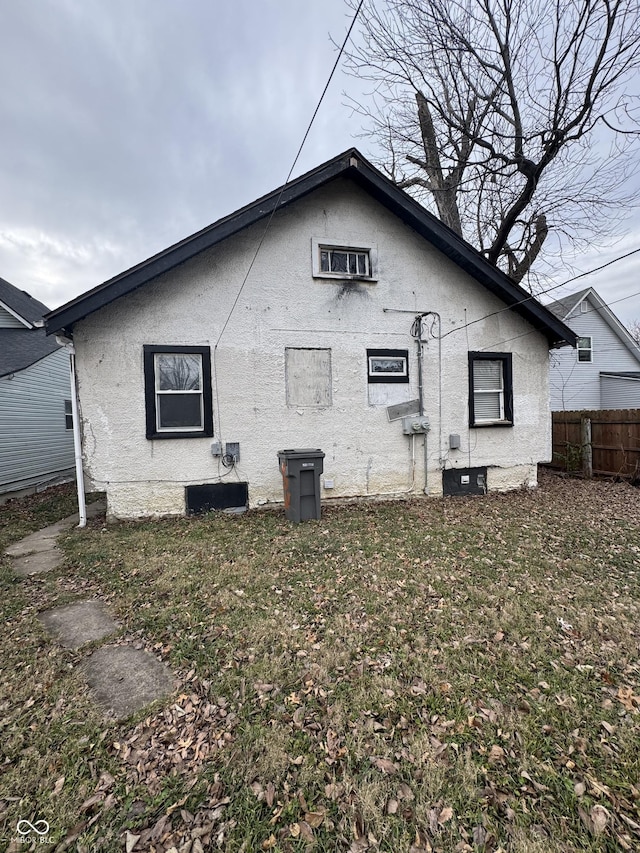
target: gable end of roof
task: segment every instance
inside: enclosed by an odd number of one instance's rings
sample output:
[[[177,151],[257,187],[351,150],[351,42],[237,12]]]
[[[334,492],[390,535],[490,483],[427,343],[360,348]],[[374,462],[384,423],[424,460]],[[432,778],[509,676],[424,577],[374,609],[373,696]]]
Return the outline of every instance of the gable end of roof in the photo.
[[[70,333],[75,323],[242,230],[270,216],[339,177],[344,177],[352,180],[437,248],[546,336],[550,346],[575,345],[576,335],[560,320],[529,293],[489,263],[472,247],[369,163],[356,149],[352,148],[279,188],[104,283],[48,314],[45,319],[48,335],[60,332]]]

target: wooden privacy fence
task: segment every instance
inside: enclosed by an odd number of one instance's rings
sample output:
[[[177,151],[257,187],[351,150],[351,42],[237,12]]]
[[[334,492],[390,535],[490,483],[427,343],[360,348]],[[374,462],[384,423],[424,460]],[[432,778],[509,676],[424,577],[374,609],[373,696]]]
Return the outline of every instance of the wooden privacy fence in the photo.
[[[552,413],[553,466],[567,471],[582,472],[586,477],[595,474],[621,477],[627,479],[640,480],[640,409],[624,410],[564,411]]]

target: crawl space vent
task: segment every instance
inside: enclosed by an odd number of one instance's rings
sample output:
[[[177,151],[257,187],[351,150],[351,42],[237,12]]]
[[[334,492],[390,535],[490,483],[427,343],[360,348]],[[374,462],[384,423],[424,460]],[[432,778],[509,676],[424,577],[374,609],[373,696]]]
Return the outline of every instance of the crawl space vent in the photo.
[[[221,483],[189,486],[185,487],[186,509],[188,515],[203,513],[213,510],[242,509],[246,508],[248,504],[248,483],[236,482],[232,483]]]

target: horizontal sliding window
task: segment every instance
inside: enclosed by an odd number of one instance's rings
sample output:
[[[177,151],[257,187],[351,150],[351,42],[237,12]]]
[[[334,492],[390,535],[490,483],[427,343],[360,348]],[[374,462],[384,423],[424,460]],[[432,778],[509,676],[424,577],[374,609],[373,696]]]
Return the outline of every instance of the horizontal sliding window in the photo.
[[[377,252],[374,245],[355,245],[314,238],[312,238],[312,273],[314,277],[341,280],[363,280],[371,282],[376,281]]]
[[[354,251],[339,249],[320,248],[320,271],[326,273],[343,273],[351,275],[364,276],[368,277],[370,274],[370,260],[368,251]]]

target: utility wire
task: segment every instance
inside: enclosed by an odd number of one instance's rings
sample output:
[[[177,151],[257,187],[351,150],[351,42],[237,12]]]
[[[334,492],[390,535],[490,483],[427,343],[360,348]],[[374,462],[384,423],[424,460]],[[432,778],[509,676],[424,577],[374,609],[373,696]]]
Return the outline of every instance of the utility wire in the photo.
[[[484,348],[483,351],[491,350],[505,343],[539,332],[539,329],[531,329],[531,330],[501,341]],[[612,305],[640,295],[640,291],[636,292],[607,303],[607,305]],[[584,312],[581,312],[581,316],[590,313],[599,311],[602,309],[595,307],[597,308],[591,308]]]
[[[634,255],[640,252],[640,246],[625,254],[615,258],[597,267],[579,274],[539,292],[538,294],[532,294],[521,300],[459,326],[450,330],[443,335],[443,338],[460,330],[465,329],[469,326],[477,323],[510,310],[531,300],[536,300],[540,295],[544,295],[553,291],[581,278],[591,275],[609,266]]]
[[[332,69],[314,111],[284,183],[281,188],[267,222],[265,228],[235,299],[215,345],[217,347],[224,333],[241,295],[264,242],[266,236],[285,189],[291,177],[325,96],[335,72],[339,64],[352,31],[361,10],[364,0],[360,1]]]

